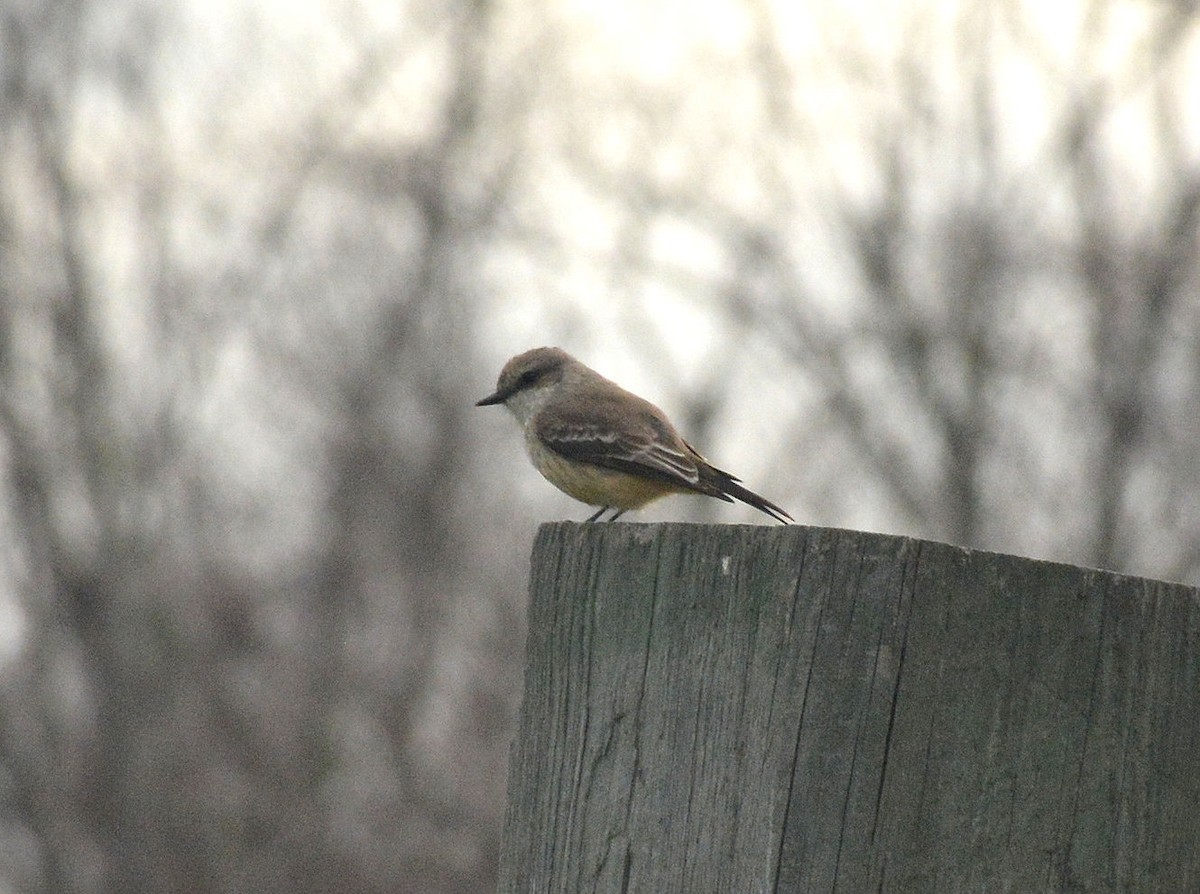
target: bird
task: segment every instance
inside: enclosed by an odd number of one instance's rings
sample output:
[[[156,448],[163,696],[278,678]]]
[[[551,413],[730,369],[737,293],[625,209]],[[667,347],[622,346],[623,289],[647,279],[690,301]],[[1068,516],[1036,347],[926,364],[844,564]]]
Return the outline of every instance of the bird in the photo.
[[[650,402],[624,389],[558,347],[539,347],[514,356],[503,367],[493,393],[476,402],[476,406],[504,405],[523,427],[526,450],[534,466],[551,484],[576,500],[599,509],[586,521],[595,522],[611,510],[610,521],[668,494],[700,494],[731,502],[738,499],[784,524],[795,521],[783,508],[743,486],[737,477],[712,465],[679,434],[664,412]]]

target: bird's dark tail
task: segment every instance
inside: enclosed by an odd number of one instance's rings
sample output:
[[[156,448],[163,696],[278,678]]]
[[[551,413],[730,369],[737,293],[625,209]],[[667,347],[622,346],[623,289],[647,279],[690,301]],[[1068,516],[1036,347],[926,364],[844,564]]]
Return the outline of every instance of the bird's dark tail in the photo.
[[[728,500],[737,499],[768,515],[783,524],[795,522],[791,515],[779,506],[743,486],[738,478],[706,463],[700,467],[700,475],[703,483],[712,487],[718,493],[712,494]]]
[[[790,514],[776,504],[751,491],[735,481],[731,481],[724,487],[725,493],[770,516],[781,523],[787,524],[795,521]]]

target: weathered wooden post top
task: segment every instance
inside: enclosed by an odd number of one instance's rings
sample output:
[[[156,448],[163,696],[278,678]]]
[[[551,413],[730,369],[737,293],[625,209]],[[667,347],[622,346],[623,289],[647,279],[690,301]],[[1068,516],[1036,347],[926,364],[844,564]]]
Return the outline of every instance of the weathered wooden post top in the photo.
[[[527,664],[518,738],[513,746],[500,873],[502,892],[632,892],[638,894],[759,894],[763,892],[1200,892],[1200,591],[1188,587],[897,537],[818,528],[559,523],[542,526],[533,552]]]

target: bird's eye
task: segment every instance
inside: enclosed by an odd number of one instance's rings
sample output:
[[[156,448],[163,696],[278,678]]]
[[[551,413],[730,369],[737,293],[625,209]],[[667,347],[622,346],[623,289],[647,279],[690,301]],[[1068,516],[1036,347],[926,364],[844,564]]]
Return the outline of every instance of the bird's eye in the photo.
[[[540,377],[541,371],[536,369],[532,369],[524,372],[518,377],[517,384],[518,388],[525,387],[531,385]]]

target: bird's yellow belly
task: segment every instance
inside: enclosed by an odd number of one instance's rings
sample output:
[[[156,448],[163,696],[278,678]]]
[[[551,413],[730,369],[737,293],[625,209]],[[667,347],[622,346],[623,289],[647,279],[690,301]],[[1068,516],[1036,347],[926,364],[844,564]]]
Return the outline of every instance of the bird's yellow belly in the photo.
[[[539,471],[549,482],[574,499],[593,506],[608,506],[627,510],[636,509],[655,499],[680,490],[659,481],[570,461],[538,445],[530,450],[531,459]]]

